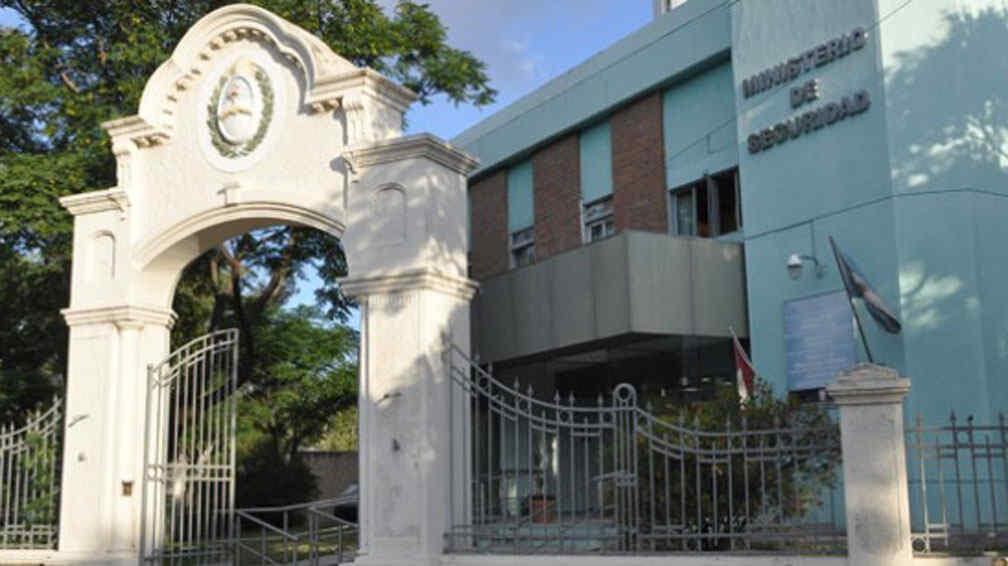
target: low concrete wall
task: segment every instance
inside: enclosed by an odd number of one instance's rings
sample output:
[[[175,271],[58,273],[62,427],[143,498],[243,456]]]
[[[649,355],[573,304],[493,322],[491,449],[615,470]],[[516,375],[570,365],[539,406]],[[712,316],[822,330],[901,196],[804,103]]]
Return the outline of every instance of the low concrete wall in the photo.
[[[764,566],[848,566],[847,557],[829,556],[810,556],[751,554],[665,554],[650,556],[621,556],[563,555],[551,556],[447,555],[442,560],[443,566],[565,566],[573,564],[580,566]],[[914,557],[913,566],[992,566],[993,556],[975,557]]]
[[[317,480],[318,498],[323,499],[333,498],[339,496],[352,484],[358,482],[358,452],[342,451],[304,451],[300,454]]]
[[[605,556],[583,555],[530,556],[512,555],[445,555],[440,562],[444,566],[567,566],[573,564],[580,566],[757,566],[847,566],[847,558],[834,556],[824,557],[751,554],[720,555],[716,554],[665,554],[650,556],[633,556],[613,555]],[[99,561],[51,551],[15,550],[0,550],[0,565],[17,564],[78,565],[78,564],[127,566],[136,564],[136,558],[110,558]],[[997,566],[994,556],[964,557],[918,557],[913,560],[913,566]]]
[[[623,556],[619,555],[603,556],[578,555],[538,556],[451,555],[443,558],[442,565],[450,566],[555,566],[576,564],[578,566],[704,566],[712,565],[721,566],[847,566],[846,557],[826,557],[751,555],[685,554],[663,554],[651,556]]]
[[[0,565],[44,565],[68,565],[133,566],[137,564],[137,556],[104,556],[99,559],[92,555],[85,555],[59,552],[50,550],[0,550]]]

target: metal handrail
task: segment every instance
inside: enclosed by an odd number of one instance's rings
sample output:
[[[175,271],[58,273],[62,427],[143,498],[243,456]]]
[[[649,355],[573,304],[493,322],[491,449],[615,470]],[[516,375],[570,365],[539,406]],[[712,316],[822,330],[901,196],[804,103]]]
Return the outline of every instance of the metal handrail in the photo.
[[[241,510],[236,510],[236,516],[246,519],[254,523],[267,530],[274,532],[291,541],[296,542],[301,541],[300,537],[291,534],[279,528],[253,516]]]
[[[357,524],[321,510],[314,508],[308,508],[307,512],[338,523],[342,526],[357,528]]]
[[[324,507],[357,503],[358,499],[355,495],[353,496],[345,496],[315,501],[284,505],[282,506],[248,507],[237,510],[248,513],[264,513],[290,511],[320,507]]]
[[[309,564],[316,565],[320,563],[323,545],[322,536],[337,536],[334,553],[342,561],[345,553],[355,547],[345,545],[344,536],[360,531],[357,524],[337,516],[324,509],[357,502],[357,496],[353,495],[314,501],[283,505],[245,508],[237,510],[239,533],[235,543],[237,549],[247,551],[264,564],[279,564],[283,563],[298,564],[306,558]],[[259,527],[259,548],[246,542],[241,535],[241,518],[246,520]],[[282,547],[282,560],[271,558],[266,538],[266,532],[280,534]],[[302,513],[307,516],[307,532],[296,535],[290,532],[292,520],[290,515],[295,513]],[[255,516],[254,514],[281,514],[281,526]],[[336,525],[320,528],[319,519],[335,522]]]

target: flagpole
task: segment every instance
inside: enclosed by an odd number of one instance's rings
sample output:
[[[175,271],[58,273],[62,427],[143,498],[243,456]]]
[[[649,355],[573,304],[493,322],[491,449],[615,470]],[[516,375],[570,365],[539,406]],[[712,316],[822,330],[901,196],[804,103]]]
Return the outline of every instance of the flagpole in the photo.
[[[745,383],[739,365],[739,351],[740,345],[732,325],[729,325],[729,330],[732,336],[732,355],[736,370],[735,375],[735,384],[736,390],[739,395],[740,409],[744,412],[746,403],[751,393]]]
[[[866,355],[868,359],[869,363],[875,363],[864,332],[860,317],[858,313],[849,289],[847,283],[843,281],[844,273],[843,269],[840,264],[840,260],[837,248],[832,236],[828,236],[836,264],[841,277],[845,293],[847,297]]]

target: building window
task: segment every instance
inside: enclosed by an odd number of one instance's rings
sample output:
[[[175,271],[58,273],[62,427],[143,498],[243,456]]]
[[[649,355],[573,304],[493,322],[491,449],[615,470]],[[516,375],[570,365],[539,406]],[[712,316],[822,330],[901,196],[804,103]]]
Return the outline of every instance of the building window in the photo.
[[[535,259],[535,250],[534,227],[530,227],[510,233],[511,267],[513,268],[522,267],[534,263]]]
[[[612,196],[610,195],[584,205],[583,217],[584,221],[584,238],[585,242],[594,242],[612,236],[615,232]]]
[[[508,221],[509,245],[512,268],[528,265],[535,261],[534,244],[535,239],[534,234],[533,172],[531,162],[527,160],[511,167],[508,172],[507,188],[508,192]]]
[[[683,236],[714,237],[738,231],[742,228],[740,197],[737,169],[733,169],[703,178],[671,192],[673,234]]]
[[[615,231],[613,216],[613,190],[612,167],[611,128],[609,122],[602,122],[581,131],[579,138],[580,178],[582,196],[583,241],[587,243],[599,240],[613,235]]]

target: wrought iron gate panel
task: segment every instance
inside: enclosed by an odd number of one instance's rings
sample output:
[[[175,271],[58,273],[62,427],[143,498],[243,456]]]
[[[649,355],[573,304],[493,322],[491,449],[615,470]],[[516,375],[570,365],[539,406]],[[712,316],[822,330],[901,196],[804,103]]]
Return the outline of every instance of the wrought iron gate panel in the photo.
[[[762,416],[757,427],[748,421],[757,414],[742,412],[741,422],[704,430],[698,422],[670,421],[639,405],[636,391],[630,384],[619,384],[609,396],[578,400],[572,395],[538,396],[531,386],[505,385],[465,356],[457,347],[449,344],[447,354],[451,386],[459,388],[469,403],[470,446],[452,446],[453,453],[471,455],[472,502],[463,517],[456,517],[446,543],[450,551],[498,553],[616,553],[757,550],[795,550],[812,553],[843,552],[845,520],[841,504],[839,427],[827,410],[816,406],[798,407],[784,415],[787,422]],[[453,432],[451,439],[466,438]]]
[[[62,399],[56,398],[48,409],[40,409],[30,415],[22,426],[10,425],[0,427],[0,549],[47,549],[56,547],[59,482],[59,469],[63,415]]]
[[[963,554],[980,554],[986,552],[999,552],[1008,546],[1008,426],[1008,417],[999,413],[995,423],[978,424],[972,415],[962,419],[953,412],[943,424],[927,425],[919,414],[906,431],[906,443],[910,499],[912,542],[915,552]]]
[[[148,369],[148,377],[142,521],[142,557],[145,562],[190,564],[217,562],[230,558],[234,534],[235,447],[237,402],[238,330],[230,329],[212,333],[192,341],[172,352],[164,361]]]

